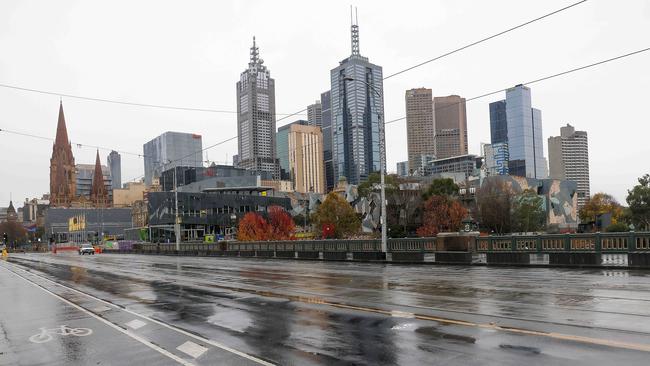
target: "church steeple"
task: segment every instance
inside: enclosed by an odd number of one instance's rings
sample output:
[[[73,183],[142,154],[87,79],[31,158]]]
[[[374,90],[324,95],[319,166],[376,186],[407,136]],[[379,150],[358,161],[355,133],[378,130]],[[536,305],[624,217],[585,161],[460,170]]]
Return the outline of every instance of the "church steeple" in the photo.
[[[62,105],[62,101],[60,103],[55,142],[54,141],[50,167],[50,202],[53,207],[61,206],[65,207],[69,207],[75,198],[76,190],[76,175],[74,158],[71,148],[71,144],[68,138],[67,129]]]
[[[91,200],[95,205],[95,207],[104,207],[108,206],[108,194],[107,190],[105,186],[103,174],[98,150],[97,149],[96,159],[91,189]]]

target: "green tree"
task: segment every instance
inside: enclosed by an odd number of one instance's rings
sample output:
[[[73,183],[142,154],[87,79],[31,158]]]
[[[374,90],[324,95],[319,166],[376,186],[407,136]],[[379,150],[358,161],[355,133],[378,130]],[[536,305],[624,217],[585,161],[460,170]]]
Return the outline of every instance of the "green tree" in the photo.
[[[371,192],[380,192],[380,183],[381,179],[380,174],[375,172],[370,174],[367,180],[358,185],[358,191],[359,197],[368,197]],[[400,182],[398,177],[395,175],[385,175],[385,192],[387,196],[392,193],[399,190],[399,186]]]
[[[457,196],[459,191],[459,187],[454,183],[453,179],[449,178],[445,178],[441,179],[434,179],[423,194],[424,200],[428,200],[432,196],[436,195],[441,196]]]
[[[319,231],[326,225],[332,225],[334,228],[334,238],[343,238],[358,233],[361,227],[361,223],[355,211],[345,199],[335,192],[332,192],[327,195],[325,200],[311,216],[312,222],[316,223]]]
[[[629,230],[629,229],[628,225],[622,222],[617,222],[619,223],[608,225],[605,229],[606,232],[625,232]]]
[[[622,218],[623,212],[622,206],[610,195],[606,193],[600,192],[590,198],[584,206],[580,209],[579,214],[580,220],[584,223],[596,222],[599,216],[606,213],[612,213],[612,224],[617,223]]]
[[[514,232],[529,232],[540,231],[544,228],[546,219],[546,213],[543,207],[543,199],[539,196],[532,189],[527,189],[513,199],[512,215],[511,219]]]
[[[630,221],[634,224],[637,229],[646,230],[650,229],[650,174],[646,174],[638,179],[639,184],[634,186],[632,190],[628,190],[628,194],[626,201],[629,206],[629,215]]]

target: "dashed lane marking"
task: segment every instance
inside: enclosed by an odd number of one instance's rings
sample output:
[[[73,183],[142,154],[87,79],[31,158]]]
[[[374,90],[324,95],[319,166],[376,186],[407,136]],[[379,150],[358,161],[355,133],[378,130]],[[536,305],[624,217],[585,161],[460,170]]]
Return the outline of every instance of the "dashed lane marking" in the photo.
[[[181,351],[189,355],[195,359],[199,357],[203,354],[209,349],[190,341],[187,341],[181,345],[177,347],[177,350]]]
[[[147,323],[142,321],[138,319],[135,319],[131,321],[126,323],[127,326],[135,330],[136,330],[146,325]]]

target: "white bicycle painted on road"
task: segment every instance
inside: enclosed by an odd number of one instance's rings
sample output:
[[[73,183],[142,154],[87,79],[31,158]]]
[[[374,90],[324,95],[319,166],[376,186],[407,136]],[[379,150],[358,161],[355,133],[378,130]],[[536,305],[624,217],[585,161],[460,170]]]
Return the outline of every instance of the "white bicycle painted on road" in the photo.
[[[29,340],[34,343],[45,343],[50,341],[53,339],[53,335],[57,335],[66,336],[71,335],[79,337],[87,336],[92,334],[94,332],[88,328],[71,328],[66,325],[62,325],[57,328],[40,328],[41,332],[30,337]]]

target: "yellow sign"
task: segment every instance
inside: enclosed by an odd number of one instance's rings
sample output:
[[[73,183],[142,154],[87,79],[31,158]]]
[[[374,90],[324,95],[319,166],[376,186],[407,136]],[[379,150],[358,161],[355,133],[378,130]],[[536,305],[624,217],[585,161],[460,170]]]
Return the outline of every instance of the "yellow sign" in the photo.
[[[85,230],[86,226],[86,221],[85,214],[79,214],[81,215],[76,215],[70,218],[69,219],[69,232],[71,232]]]

